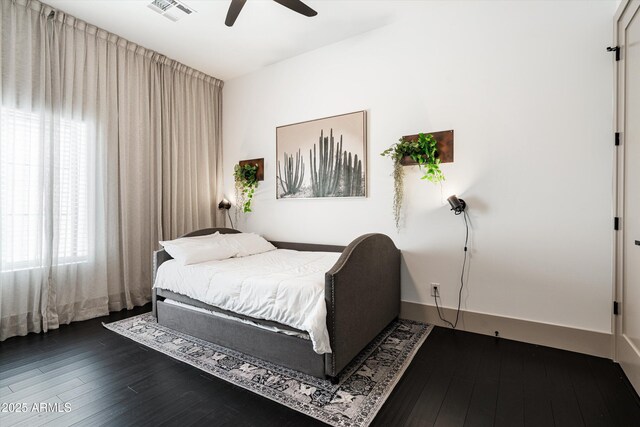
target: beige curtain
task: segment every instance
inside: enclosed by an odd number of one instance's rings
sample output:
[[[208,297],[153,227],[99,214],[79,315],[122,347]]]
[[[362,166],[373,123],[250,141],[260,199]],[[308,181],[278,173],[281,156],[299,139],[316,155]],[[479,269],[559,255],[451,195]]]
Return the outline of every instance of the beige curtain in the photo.
[[[162,147],[161,158],[162,206],[161,216],[162,220],[161,237],[166,238],[174,238],[192,230],[215,224],[224,224],[224,216],[216,216],[217,222],[211,222],[213,212],[219,215],[217,204],[222,198],[222,154],[221,147],[222,109],[221,82],[176,62],[161,57],[160,78],[160,103],[162,114]],[[202,141],[216,141],[208,144]]]
[[[191,230],[223,223],[215,206],[221,198],[221,98],[222,82],[33,0],[1,0],[0,74],[0,197],[0,339],[50,329],[64,323],[89,318],[149,302],[152,283],[151,256],[160,239],[171,239]]]

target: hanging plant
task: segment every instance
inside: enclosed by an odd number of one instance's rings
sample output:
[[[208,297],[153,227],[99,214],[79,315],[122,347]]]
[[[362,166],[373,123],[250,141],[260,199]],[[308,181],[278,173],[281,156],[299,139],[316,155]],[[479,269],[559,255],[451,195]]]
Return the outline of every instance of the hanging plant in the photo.
[[[396,143],[381,153],[382,156],[386,156],[392,158],[394,162],[394,169],[393,173],[394,181],[394,192],[393,207],[395,224],[398,230],[400,227],[401,210],[403,199],[404,165],[417,164],[424,173],[421,179],[430,181],[437,184],[445,180],[444,175],[440,169],[440,160],[438,157],[437,142],[433,135],[429,134],[420,133],[416,140],[409,140],[402,138]]]
[[[236,199],[237,203],[241,208],[244,213],[252,212],[251,203],[255,190],[258,185],[257,173],[258,169],[258,164],[253,165],[251,164],[246,164],[242,165],[235,165],[234,170],[234,174],[236,194]]]

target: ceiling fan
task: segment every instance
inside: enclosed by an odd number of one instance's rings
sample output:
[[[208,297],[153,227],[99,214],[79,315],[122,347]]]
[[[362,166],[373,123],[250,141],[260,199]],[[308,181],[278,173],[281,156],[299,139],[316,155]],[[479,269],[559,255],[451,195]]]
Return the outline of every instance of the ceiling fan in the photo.
[[[316,16],[317,12],[299,0],[273,0],[276,2],[296,12],[308,17]],[[234,24],[239,14],[247,0],[232,0],[226,17],[225,24],[230,27]]]

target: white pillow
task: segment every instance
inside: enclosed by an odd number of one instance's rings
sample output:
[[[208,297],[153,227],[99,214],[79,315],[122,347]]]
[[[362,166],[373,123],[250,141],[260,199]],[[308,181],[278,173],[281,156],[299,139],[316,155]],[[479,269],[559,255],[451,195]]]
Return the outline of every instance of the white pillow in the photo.
[[[227,259],[235,256],[238,252],[236,248],[221,241],[218,236],[211,235],[201,236],[181,238],[170,241],[161,241],[160,243],[169,255],[182,265],[190,265],[210,261]]]
[[[187,237],[181,237],[173,240],[167,241],[162,241],[158,242],[163,246],[167,244],[173,245],[184,244],[189,244],[189,242],[200,241],[212,240],[216,240],[222,235],[216,231],[215,233],[206,235]]]
[[[252,233],[239,233],[235,234],[227,234],[221,235],[220,241],[234,249],[236,253],[235,257],[243,257],[262,253],[274,250],[277,248],[276,247],[259,235]]]

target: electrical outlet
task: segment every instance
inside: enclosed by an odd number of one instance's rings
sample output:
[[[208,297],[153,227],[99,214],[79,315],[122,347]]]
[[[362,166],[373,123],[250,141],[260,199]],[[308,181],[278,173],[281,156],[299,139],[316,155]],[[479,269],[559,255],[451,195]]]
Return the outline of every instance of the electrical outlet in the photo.
[[[439,283],[431,283],[431,296],[434,297],[438,297],[440,296],[439,291]]]

